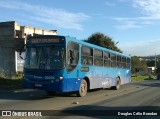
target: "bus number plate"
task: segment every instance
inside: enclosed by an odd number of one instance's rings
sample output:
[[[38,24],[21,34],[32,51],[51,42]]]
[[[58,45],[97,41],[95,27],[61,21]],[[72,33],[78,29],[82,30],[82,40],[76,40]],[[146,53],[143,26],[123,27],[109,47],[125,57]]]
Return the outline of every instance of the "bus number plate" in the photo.
[[[42,84],[35,84],[35,87],[42,87]]]

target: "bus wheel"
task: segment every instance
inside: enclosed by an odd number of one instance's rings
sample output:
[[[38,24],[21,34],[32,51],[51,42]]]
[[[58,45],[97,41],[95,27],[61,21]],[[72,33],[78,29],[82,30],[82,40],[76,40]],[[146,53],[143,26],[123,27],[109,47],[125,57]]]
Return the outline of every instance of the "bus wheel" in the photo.
[[[117,78],[116,85],[114,87],[115,90],[119,90],[120,88],[121,82],[120,78]]]
[[[81,82],[80,88],[77,94],[78,96],[82,97],[86,95],[87,93],[87,84],[86,80],[83,79]]]

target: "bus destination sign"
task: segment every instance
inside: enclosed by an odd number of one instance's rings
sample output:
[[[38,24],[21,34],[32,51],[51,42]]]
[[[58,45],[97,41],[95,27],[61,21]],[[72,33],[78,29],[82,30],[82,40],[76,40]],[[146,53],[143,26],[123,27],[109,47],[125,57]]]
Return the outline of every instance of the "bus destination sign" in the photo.
[[[61,42],[60,39],[56,38],[47,38],[49,39],[45,38],[47,39],[31,39],[31,43],[60,43]],[[61,40],[64,41],[64,39]]]

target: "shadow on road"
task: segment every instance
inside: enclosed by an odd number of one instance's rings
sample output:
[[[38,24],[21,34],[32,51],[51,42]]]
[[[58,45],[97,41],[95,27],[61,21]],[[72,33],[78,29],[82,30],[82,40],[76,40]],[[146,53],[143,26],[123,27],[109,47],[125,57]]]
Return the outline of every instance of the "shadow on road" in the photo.
[[[47,95],[47,93],[43,91],[26,89],[22,90],[24,89],[21,89],[17,90],[8,90],[0,91],[0,99],[13,100],[39,100],[49,98],[55,98],[52,96]]]
[[[60,97],[76,97],[78,98],[75,92],[67,93],[60,93],[52,95],[47,94],[47,92],[42,90],[26,89],[20,89],[16,90],[1,90],[0,93],[0,99],[13,100],[39,100],[51,98]]]
[[[140,86],[144,86],[155,87],[159,87],[160,89],[160,80],[151,79],[153,80],[149,79],[151,80],[146,80],[145,83],[139,83]]]
[[[80,98],[78,97],[77,97],[76,92],[65,93],[61,93],[52,95],[48,95],[45,91],[40,90],[26,89],[19,89],[17,90],[1,90],[0,93],[0,99],[13,100],[39,100],[51,98],[60,97],[65,97],[63,98],[69,97],[73,97]],[[98,91],[100,91],[100,89],[95,89],[97,90],[92,90],[88,92],[93,93],[94,93]]]

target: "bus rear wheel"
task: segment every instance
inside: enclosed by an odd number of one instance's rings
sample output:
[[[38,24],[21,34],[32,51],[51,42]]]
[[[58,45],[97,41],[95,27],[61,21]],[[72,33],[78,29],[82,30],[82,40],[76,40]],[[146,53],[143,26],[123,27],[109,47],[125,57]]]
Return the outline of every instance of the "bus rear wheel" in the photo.
[[[116,85],[114,87],[115,90],[119,90],[120,89],[121,81],[119,77],[118,76],[116,83]]]
[[[81,82],[80,88],[77,94],[79,97],[82,97],[86,95],[87,93],[87,84],[86,80],[83,79]]]

